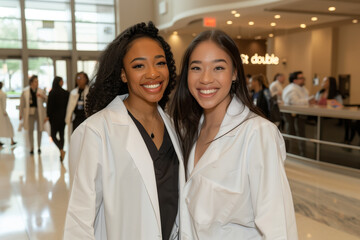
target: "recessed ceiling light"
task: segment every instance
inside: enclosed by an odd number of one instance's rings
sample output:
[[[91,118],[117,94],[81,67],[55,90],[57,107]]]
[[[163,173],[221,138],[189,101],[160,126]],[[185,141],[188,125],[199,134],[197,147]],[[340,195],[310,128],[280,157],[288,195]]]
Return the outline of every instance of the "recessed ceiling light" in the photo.
[[[196,35],[196,33],[192,33],[192,36],[195,37]]]
[[[300,28],[306,28],[306,24],[300,24]]]
[[[240,13],[237,13],[233,15],[236,17],[240,17]]]
[[[276,23],[274,22],[270,23],[270,25],[274,27],[275,25],[276,27]]]
[[[176,31],[173,32],[174,35],[178,35],[178,32]]]
[[[277,14],[277,15],[274,16],[275,19],[280,19],[281,17],[281,16]]]
[[[329,6],[328,11],[335,11],[337,9],[334,7],[330,7]]]
[[[317,21],[319,19],[317,17],[313,17],[312,16],[311,21]]]
[[[226,22],[228,25],[231,25],[233,22],[230,20]]]
[[[268,36],[271,38],[274,37],[274,34],[270,33]]]
[[[352,22],[353,23],[355,24],[358,23],[358,19],[353,19]]]
[[[241,39],[241,36],[239,35],[236,36],[237,39]]]
[[[236,14],[238,12],[236,10],[232,10],[231,13],[232,14]]]
[[[253,24],[254,26],[254,22],[253,21],[249,21],[248,24],[252,26]]]

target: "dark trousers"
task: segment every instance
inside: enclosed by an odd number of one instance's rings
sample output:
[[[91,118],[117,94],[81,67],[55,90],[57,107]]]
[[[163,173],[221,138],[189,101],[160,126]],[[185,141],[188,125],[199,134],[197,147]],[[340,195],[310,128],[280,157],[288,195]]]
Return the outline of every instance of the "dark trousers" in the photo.
[[[60,151],[61,150],[62,150],[64,146],[64,134],[65,124],[51,124],[50,122],[51,128],[51,135],[52,139]],[[60,139],[57,138],[57,134],[59,134],[59,137]]]
[[[289,113],[284,113],[284,116],[286,121],[285,125],[286,131],[287,134],[301,137],[305,137],[305,129],[306,117],[301,115],[297,115],[293,116]],[[305,156],[305,141],[301,140],[296,140],[298,147],[299,153],[301,156]],[[292,147],[290,143],[289,144],[288,142],[287,147],[290,151],[291,147]],[[291,141],[289,142],[293,142],[295,141]]]

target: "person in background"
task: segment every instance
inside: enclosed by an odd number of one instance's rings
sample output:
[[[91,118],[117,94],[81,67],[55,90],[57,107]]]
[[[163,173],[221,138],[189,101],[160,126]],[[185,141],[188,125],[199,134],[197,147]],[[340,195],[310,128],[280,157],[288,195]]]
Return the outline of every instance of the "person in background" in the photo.
[[[310,104],[315,104],[316,102],[313,97],[309,97],[309,93],[305,86],[305,77],[301,71],[295,71],[289,75],[289,80],[290,84],[285,87],[282,94],[282,98],[285,105],[307,106]],[[306,116],[300,115],[293,115],[289,113],[284,114],[286,121],[285,127],[287,133],[291,135],[296,135],[301,137],[305,137],[305,130]],[[298,143],[299,153],[301,156],[305,156],[305,141],[301,140]]]
[[[48,98],[47,107],[47,115],[50,123],[51,129],[51,136],[55,144],[58,148],[60,152],[60,159],[61,163],[64,160],[65,152],[63,149],[64,145],[64,138],[65,120],[66,110],[68,102],[69,96],[69,92],[62,88],[64,82],[62,78],[58,76],[56,76],[53,81],[52,85],[52,89],[49,94]],[[57,138],[57,134],[59,134],[59,139]]]
[[[46,113],[45,104],[47,100],[47,95],[42,89],[38,88],[38,79],[37,75],[32,75],[29,80],[29,86],[24,89],[22,93],[20,98],[20,102],[19,117],[20,121],[23,120],[23,125],[24,129],[28,131],[30,146],[30,154],[34,154],[34,139],[33,135],[35,124],[36,122],[37,134],[37,141],[38,153],[41,153],[41,147],[40,149],[42,133],[44,129],[44,125],[46,117]]]
[[[269,89],[267,87],[267,82],[266,77],[262,74],[257,74],[252,76],[249,83],[249,89],[253,92],[252,96],[253,104],[259,108],[268,120],[269,118],[270,120],[270,98],[271,98]]]
[[[284,141],[276,126],[264,118],[259,110],[253,104],[248,92],[242,63],[238,49],[234,41],[225,33],[219,30],[210,30],[199,34],[191,43],[184,54],[179,81],[170,110],[182,147],[187,175],[187,181],[180,197],[180,227],[182,239],[201,240],[247,240],[274,239],[298,240],[294,208],[291,193],[284,167],[284,162],[286,154]]]
[[[4,83],[0,82],[0,137],[9,138],[11,139],[11,145],[15,145],[16,143],[13,138],[14,136],[14,132],[13,127],[10,120],[8,115],[6,111],[6,93],[2,91],[3,84]],[[4,143],[0,142],[0,147],[4,145]]]
[[[315,98],[316,101],[318,105],[325,105],[325,107],[328,103],[333,107],[342,107],[343,101],[341,96],[337,89],[336,79],[333,77],[324,77],[321,86],[321,90],[316,93]],[[327,100],[332,100],[330,101]]]
[[[74,131],[86,118],[85,107],[87,99],[87,95],[89,91],[89,79],[88,75],[84,72],[80,72],[76,74],[75,80],[76,82],[75,88],[70,93],[69,99],[67,107],[65,121],[68,126],[68,129],[70,133]]]
[[[276,95],[279,103],[282,103],[282,98],[283,86],[285,82],[285,78],[284,74],[280,73],[277,73],[274,77],[274,79],[272,83],[270,84],[269,89],[272,97]]]
[[[95,83],[91,86],[86,107],[88,117],[73,133],[70,144],[69,162],[70,176],[74,176],[65,223],[64,240],[86,239],[109,240],[133,240],[178,239],[178,222],[177,217],[179,196],[185,183],[185,176],[180,147],[170,119],[163,111],[176,81],[176,67],[170,47],[160,35],[153,22],[140,23],[128,28],[109,44],[99,60]]]

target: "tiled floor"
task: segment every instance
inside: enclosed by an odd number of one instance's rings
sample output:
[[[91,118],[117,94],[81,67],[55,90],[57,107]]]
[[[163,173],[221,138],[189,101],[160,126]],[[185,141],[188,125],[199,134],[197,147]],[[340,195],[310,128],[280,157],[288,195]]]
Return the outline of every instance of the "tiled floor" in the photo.
[[[68,161],[66,156],[63,166],[59,160],[59,152],[46,133],[43,133],[42,150],[41,156],[37,153],[30,155],[26,147],[25,134],[17,131],[15,139],[18,143],[15,147],[10,147],[10,139],[0,139],[6,143],[0,150],[0,240],[53,240],[62,239],[65,212],[67,207],[68,190],[69,186]],[[286,168],[293,194],[300,240],[360,240],[360,171],[356,170],[349,171],[343,168],[324,167],[320,165],[289,159],[286,162]],[[18,123],[15,116],[11,116],[15,129]]]

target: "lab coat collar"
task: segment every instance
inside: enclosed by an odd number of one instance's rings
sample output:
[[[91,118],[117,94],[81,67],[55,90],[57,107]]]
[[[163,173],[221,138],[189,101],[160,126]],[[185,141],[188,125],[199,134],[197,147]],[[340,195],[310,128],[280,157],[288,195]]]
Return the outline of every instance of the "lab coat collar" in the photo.
[[[225,115],[218,132],[214,139],[218,140],[213,141],[203,155],[194,168],[188,166],[188,170],[193,169],[190,175],[188,181],[195,175],[200,172],[203,168],[207,166],[213,162],[219,160],[220,156],[223,146],[218,142],[223,138],[234,137],[236,134],[239,128],[236,128],[238,125],[249,118],[252,113],[241,101],[235,95],[229,105]],[[194,153],[196,145],[194,145],[192,151],[190,155],[191,160],[189,162],[190,164],[194,164]],[[200,130],[204,117],[202,115],[199,125]]]
[[[128,94],[117,96],[106,108],[109,112],[111,124],[128,126],[128,137],[126,147],[127,150],[131,156],[142,178],[153,207],[157,220],[160,233],[161,231],[161,225],[159,205],[156,181],[153,164],[153,161],[147,149],[147,147],[138,129],[131,119],[123,102],[128,97]],[[178,141],[170,120],[168,116],[164,112],[160,106],[158,106],[158,110],[163,120],[172,142],[179,161],[179,191],[184,188],[185,180],[185,174],[183,160],[179,142]],[[124,133],[119,130],[119,133],[112,133],[116,136],[120,136]],[[116,130],[120,128],[112,128]],[[118,155],[122,156],[119,152]]]

